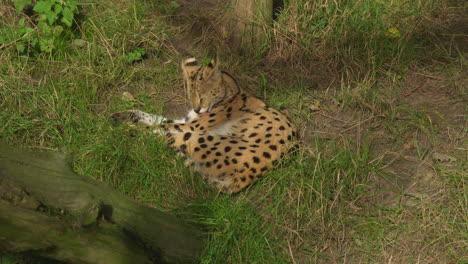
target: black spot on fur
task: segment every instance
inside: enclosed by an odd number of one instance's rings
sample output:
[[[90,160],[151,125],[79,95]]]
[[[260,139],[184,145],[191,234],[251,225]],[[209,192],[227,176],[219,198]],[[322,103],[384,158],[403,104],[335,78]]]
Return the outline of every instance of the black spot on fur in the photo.
[[[279,130],[284,131],[285,129],[285,127],[284,126],[281,126],[280,125]]]
[[[208,168],[212,167],[211,166],[211,162],[206,162],[205,166]]]
[[[250,138],[254,137],[258,135],[257,133],[252,133],[249,135],[249,139]]]
[[[225,111],[230,112],[232,111],[232,107],[228,107],[230,108],[226,108],[228,109]]]
[[[244,146],[240,146],[239,149],[240,150],[244,150],[248,148]]]
[[[230,162],[226,159],[225,158],[224,162],[226,166],[230,165]]]
[[[220,164],[218,164],[217,167],[217,169],[221,169],[223,166]]]
[[[257,170],[255,168],[251,168],[250,170],[252,173],[256,173]]]
[[[195,147],[194,150],[196,152],[200,151],[200,148],[199,147]]]
[[[261,168],[261,172],[264,172],[268,170],[268,168],[269,167],[265,166]]]
[[[257,164],[260,163],[260,159],[258,157],[254,156],[253,158],[253,162]]]
[[[208,116],[211,117],[217,116],[216,115],[216,113],[212,113]]]
[[[250,167],[248,163],[246,162],[243,163],[246,168],[249,168]]]
[[[216,121],[215,119],[211,119],[207,121],[210,123],[212,123]]]
[[[201,144],[200,147],[203,148],[207,148],[207,144]]]
[[[249,145],[249,147],[256,148],[260,147],[258,146],[260,145],[253,144],[251,145]]]
[[[246,181],[246,177],[241,177],[241,181],[244,182]]]
[[[267,152],[263,152],[263,156],[266,158],[270,159],[271,158],[271,154]]]
[[[234,140],[228,141],[232,144],[238,144],[238,141]]]
[[[205,142],[205,139],[202,137],[201,136],[198,140],[198,144],[199,142],[200,144]]]
[[[272,136],[273,135],[269,133],[264,136],[267,138],[268,138]]]
[[[266,129],[267,132],[271,130],[273,128],[271,126]]]
[[[185,154],[186,148],[187,150],[187,145],[186,144],[182,144],[180,147],[180,148]]]
[[[266,116],[262,116],[261,115],[260,120],[265,120],[266,118]]]
[[[211,141],[215,138],[213,136],[209,135],[207,138],[208,141]]]
[[[189,139],[190,139],[190,138],[192,134],[193,133],[188,132],[184,134],[183,140],[186,141]]]
[[[255,144],[256,142],[257,144],[261,142],[263,140],[259,138],[260,139],[255,140]]]
[[[213,164],[216,164],[219,160],[218,159],[214,159],[213,162]]]
[[[279,142],[281,144],[285,144],[285,142],[282,138]]]
[[[273,150],[277,150],[277,146],[275,145],[270,145],[269,148]]]
[[[230,151],[231,149],[231,147],[230,146],[226,146],[224,150],[225,150],[226,153]]]
[[[232,160],[231,158],[231,162],[234,164],[237,164],[238,163],[237,159],[233,158]]]
[[[238,152],[235,152],[235,155],[238,156],[242,156],[242,153]]]
[[[217,156],[221,156],[223,155],[219,152],[216,152],[215,155]]]

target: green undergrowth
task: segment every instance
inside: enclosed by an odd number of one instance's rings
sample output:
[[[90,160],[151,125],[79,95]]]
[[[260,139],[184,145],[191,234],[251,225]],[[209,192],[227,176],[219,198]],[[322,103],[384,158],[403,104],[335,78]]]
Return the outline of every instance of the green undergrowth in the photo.
[[[284,58],[290,61],[299,61],[306,66],[311,57],[314,63],[320,62],[325,69],[341,72],[344,77],[349,80],[360,80],[368,78],[389,70],[400,72],[407,70],[406,66],[410,63],[415,61],[424,62],[428,57],[437,58],[454,58],[459,56],[459,50],[453,48],[453,40],[444,40],[444,35],[448,28],[463,22],[450,14],[463,12],[463,5],[454,1],[441,1],[437,0],[421,1],[377,1],[369,0],[347,1],[324,1],[290,0],[284,2],[284,9],[279,12],[272,36],[272,43],[275,47],[273,55]],[[445,41],[445,45],[440,45]]]

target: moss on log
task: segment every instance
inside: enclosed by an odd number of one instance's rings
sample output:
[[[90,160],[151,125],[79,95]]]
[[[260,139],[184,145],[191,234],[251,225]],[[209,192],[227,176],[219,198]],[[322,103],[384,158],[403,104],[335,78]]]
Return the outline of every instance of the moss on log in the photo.
[[[73,263],[192,263],[196,261],[203,247],[203,237],[199,231],[177,218],[131,200],[107,186],[88,177],[84,177],[73,172],[66,160],[65,155],[57,152],[32,152],[19,150],[0,144],[0,250],[16,253],[32,252],[37,255]]]

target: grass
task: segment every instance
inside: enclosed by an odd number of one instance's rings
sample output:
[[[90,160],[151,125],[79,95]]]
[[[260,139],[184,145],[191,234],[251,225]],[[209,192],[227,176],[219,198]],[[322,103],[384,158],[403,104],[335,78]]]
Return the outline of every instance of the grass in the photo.
[[[443,47],[441,39],[442,33],[452,23],[456,23],[449,14],[458,4],[448,1],[373,1],[367,0],[351,1],[319,1],[291,0],[285,5],[285,9],[278,17],[278,21],[274,24],[273,43],[273,55],[282,60],[299,64],[308,70],[314,69],[319,72],[333,72],[346,79],[359,81],[370,78],[389,70],[396,72],[407,70],[407,64],[414,60],[423,61],[429,57],[438,58],[458,58],[457,50]],[[316,69],[318,64],[323,69]]]
[[[448,106],[457,104],[464,93],[460,79],[466,71],[464,54],[453,41],[448,47],[439,31],[458,19],[463,5],[446,1],[337,1],[333,2],[292,0],[285,2],[284,9],[271,29],[270,51],[252,56],[220,53],[224,65],[238,76],[240,83],[269,104],[288,113],[300,130],[301,146],[265,178],[241,194],[230,196],[217,194],[165,146],[162,139],[140,130],[113,124],[107,119],[112,112],[135,108],[161,114],[169,100],[184,101],[178,64],[178,51],[172,48],[171,38],[187,27],[170,22],[183,8],[169,2],[148,2],[108,1],[82,6],[82,16],[74,37],[84,41],[82,46],[71,45],[55,54],[21,55],[11,46],[4,48],[0,54],[0,140],[23,147],[46,150],[66,149],[73,154],[73,168],[76,172],[105,182],[134,199],[202,225],[210,237],[200,263],[413,263],[467,262],[464,254],[467,238],[466,151],[460,143],[467,130],[458,118],[464,113],[435,112],[433,104],[423,109],[411,100],[422,89],[411,82],[419,68],[446,91]],[[429,159],[434,151],[446,151],[459,159],[455,164],[434,163]],[[127,60],[129,54],[140,49],[146,51],[142,61]],[[199,45],[223,41],[203,34],[197,38]],[[15,259],[5,254],[0,260],[14,263]],[[123,92],[132,93],[134,100],[123,97]],[[211,46],[199,53],[205,55],[213,51]],[[310,110],[311,104],[319,104],[320,109]],[[450,127],[451,134],[446,135],[445,126]]]

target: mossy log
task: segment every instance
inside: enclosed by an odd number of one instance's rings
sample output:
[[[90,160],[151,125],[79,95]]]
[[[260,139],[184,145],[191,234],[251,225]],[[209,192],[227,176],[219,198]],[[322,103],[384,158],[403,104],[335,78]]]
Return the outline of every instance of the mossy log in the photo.
[[[54,259],[68,263],[192,263],[196,261],[203,247],[203,237],[199,231],[177,218],[131,200],[100,182],[74,173],[66,160],[66,155],[56,152],[33,152],[15,149],[9,146],[0,145],[0,252],[26,253]]]

